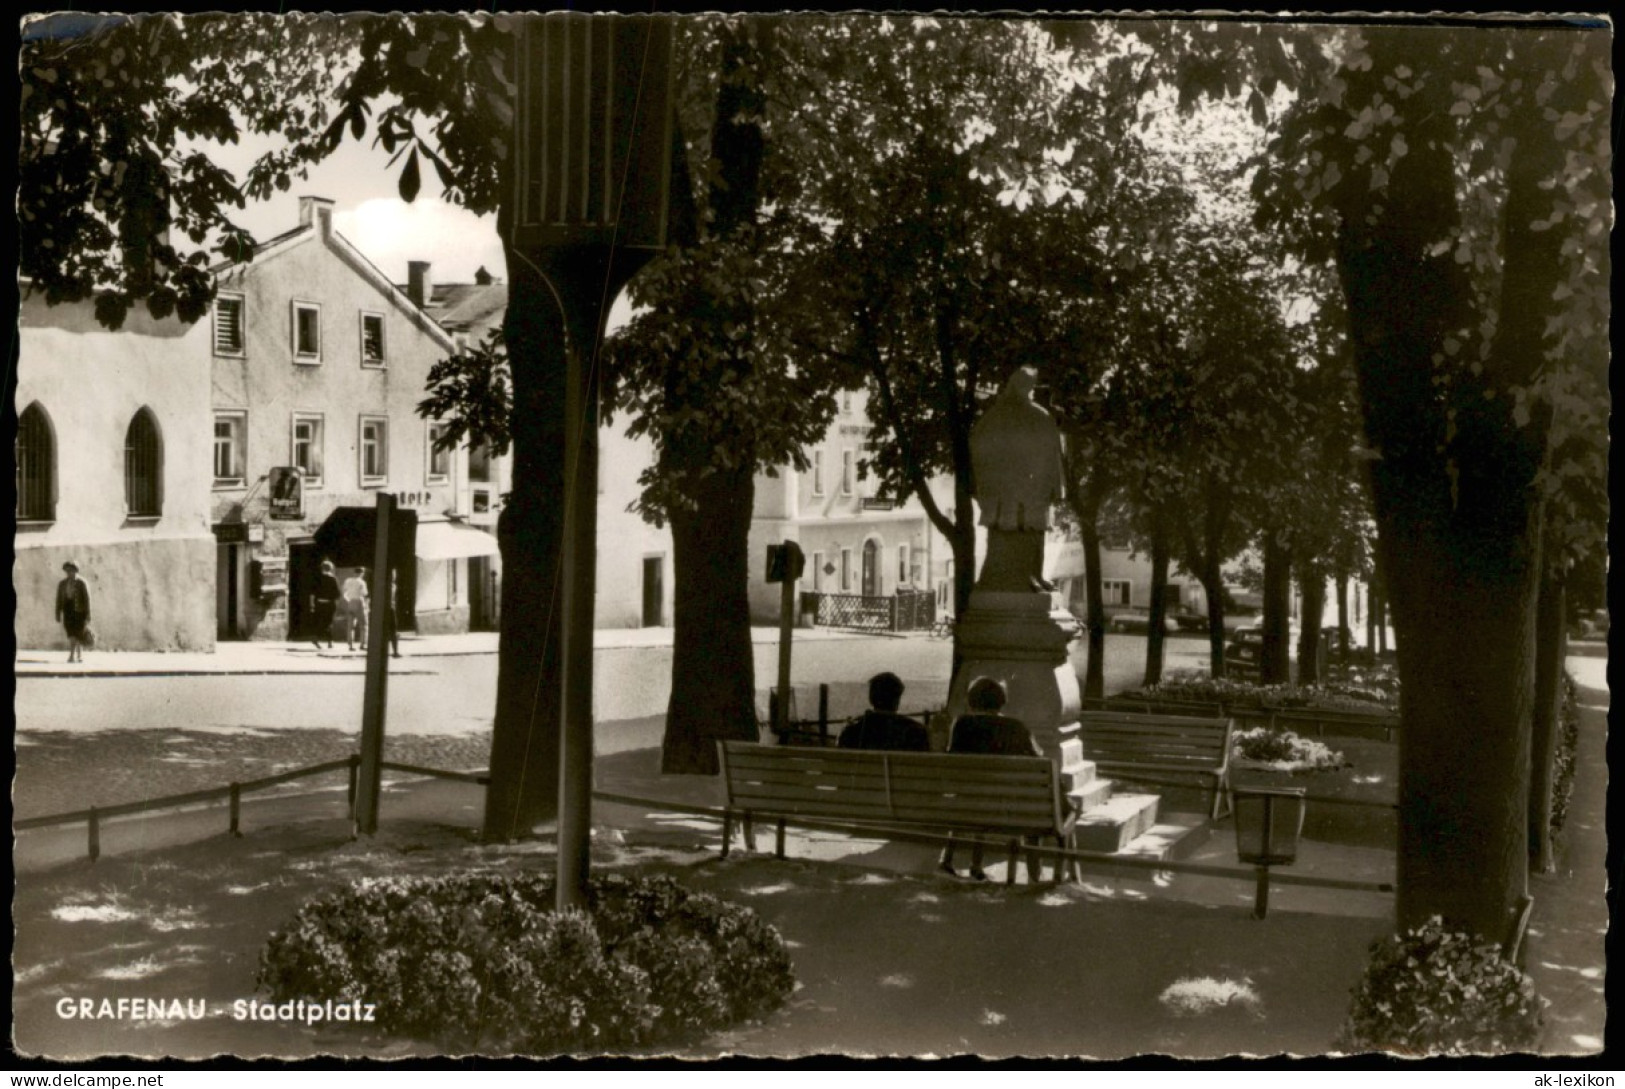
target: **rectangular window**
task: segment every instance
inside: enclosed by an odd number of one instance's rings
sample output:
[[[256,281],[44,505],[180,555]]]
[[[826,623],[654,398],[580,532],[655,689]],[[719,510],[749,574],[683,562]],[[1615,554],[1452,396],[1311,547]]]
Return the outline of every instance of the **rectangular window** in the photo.
[[[897,579],[898,584],[907,584],[910,580],[909,549],[908,544],[899,544],[897,554],[898,558]]]
[[[449,447],[442,448],[440,444],[449,430],[448,425],[441,423],[429,423],[427,431],[428,462],[426,476],[426,482],[430,484],[441,484],[448,481],[450,474],[451,450]]]
[[[851,583],[852,565],[851,561],[852,555],[850,548],[842,548],[840,552],[840,568],[839,572],[840,590],[844,592],[851,590]]]
[[[216,412],[214,420],[214,484],[218,487],[241,486],[245,480],[245,458],[246,414],[241,412]]]
[[[382,314],[370,313],[361,313],[360,320],[361,363],[365,367],[385,367],[384,318]]]
[[[471,483],[493,483],[492,468],[492,459],[489,447],[483,443],[468,447],[468,477]]]
[[[825,494],[824,481],[823,450],[817,449],[813,450],[812,468],[812,494],[816,497],[821,497]]]
[[[319,487],[322,483],[324,458],[323,443],[323,417],[318,414],[294,414],[292,418],[290,448],[291,464],[300,469],[305,487]]]
[[[1128,606],[1132,605],[1131,596],[1131,584],[1128,580],[1102,579],[1104,603],[1110,606]]]
[[[378,417],[362,417],[360,421],[360,437],[359,448],[361,484],[365,486],[378,486],[387,482],[388,472],[388,418]]]
[[[314,364],[321,362],[321,328],[319,304],[294,301],[292,305],[292,343],[295,362]]]
[[[849,497],[854,494],[855,476],[855,454],[853,450],[847,449],[842,451],[842,462],[841,495]]]
[[[221,292],[215,299],[213,334],[215,355],[240,356],[244,354],[244,299],[242,295],[229,295]]]
[[[823,589],[825,558],[823,551],[814,551],[811,558],[812,582],[812,590],[816,592]]]

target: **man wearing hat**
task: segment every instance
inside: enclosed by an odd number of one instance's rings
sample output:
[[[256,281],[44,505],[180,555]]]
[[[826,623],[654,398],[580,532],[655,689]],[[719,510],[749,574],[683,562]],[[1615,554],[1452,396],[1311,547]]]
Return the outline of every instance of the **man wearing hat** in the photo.
[[[78,565],[71,560],[63,564],[64,578],[59,582],[56,600],[56,618],[62,622],[70,644],[69,662],[82,661],[82,647],[88,640],[88,624],[90,617],[90,600],[87,586],[78,576]]]

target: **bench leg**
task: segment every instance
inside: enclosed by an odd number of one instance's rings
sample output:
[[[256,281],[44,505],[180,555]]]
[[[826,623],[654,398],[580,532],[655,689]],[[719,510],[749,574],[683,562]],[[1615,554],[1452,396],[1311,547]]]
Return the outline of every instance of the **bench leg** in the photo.
[[[786,821],[782,818],[777,821],[776,827],[775,844],[775,857],[782,860],[785,856]]]
[[[1008,844],[1007,886],[1014,886],[1020,853],[1020,838],[1012,838]]]
[[[1041,836],[1033,836],[1024,839],[1028,848],[1027,855],[1027,866],[1029,883],[1036,885],[1042,883],[1042,870],[1043,864],[1041,858],[1034,852],[1033,848],[1041,846],[1043,841]],[[1057,868],[1060,862],[1056,862]]]
[[[747,811],[742,820],[742,841],[745,849],[753,853],[756,851],[756,844],[753,821],[751,815]]]
[[[725,811],[723,820],[721,858],[727,858],[730,852],[733,829],[733,815],[731,811]]]

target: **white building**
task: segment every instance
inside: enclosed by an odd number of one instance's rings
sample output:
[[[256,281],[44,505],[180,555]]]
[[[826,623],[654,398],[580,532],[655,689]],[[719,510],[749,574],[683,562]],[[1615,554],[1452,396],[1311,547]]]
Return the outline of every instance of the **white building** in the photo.
[[[950,553],[916,498],[902,503],[878,497],[878,481],[861,473],[871,430],[864,391],[839,393],[838,413],[825,437],[808,451],[810,466],[804,473],[786,465],[757,477],[750,549],[752,567],[749,587],[752,619],[757,623],[775,623],[779,616],[780,586],[764,581],[767,545],[794,540],[802,549],[807,565],[798,589],[804,592],[878,599],[939,590],[952,575]]]
[[[496,538],[477,523],[495,519],[476,511],[467,450],[434,451],[433,442],[443,425],[417,415],[431,366],[457,348],[454,339],[332,228],[332,203],[304,196],[296,228],[259,246],[251,262],[217,269],[219,289],[212,317],[212,523],[217,540],[216,605],[220,638],[309,638],[311,597],[321,560],[330,558],[343,569],[374,564],[369,541],[378,494],[388,492],[416,519],[413,554],[400,562],[397,600],[401,628],[430,632],[466,631],[482,603],[481,565],[497,552]],[[274,483],[297,476],[299,502],[284,506]]]
[[[212,604],[206,591],[214,582],[215,545],[209,530],[210,453],[206,428],[210,410],[208,330],[204,324],[151,319],[142,308],[131,312],[118,332],[97,323],[90,302],[49,307],[22,283],[19,319],[16,468],[18,494],[12,577],[17,600],[14,631],[19,647],[66,647],[66,639],[54,616],[55,590],[64,561],[74,560],[89,588],[98,647],[119,650],[212,651],[215,639]]]

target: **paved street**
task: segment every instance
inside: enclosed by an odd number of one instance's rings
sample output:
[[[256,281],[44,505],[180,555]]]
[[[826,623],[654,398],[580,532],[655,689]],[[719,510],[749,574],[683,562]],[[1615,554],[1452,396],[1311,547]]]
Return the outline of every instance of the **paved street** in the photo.
[[[317,655],[308,647],[266,643],[245,651],[222,648],[238,671],[222,674],[170,673],[200,655],[143,655],[142,674],[104,675],[132,655],[90,653],[82,669],[99,675],[74,677],[55,652],[20,651],[15,705],[19,732],[165,728],[337,729],[359,731],[364,664],[359,655]],[[497,673],[493,639],[477,635],[436,639],[437,654],[420,654],[409,640],[405,658],[395,662],[389,687],[389,731],[408,734],[459,734],[490,728]],[[832,684],[834,714],[855,712],[865,679],[884,668],[896,672],[911,684],[905,703],[910,709],[940,702],[946,695],[952,644],[921,635],[902,637],[862,636],[820,631],[797,633],[792,678],[796,687]],[[595,658],[596,717],[605,724],[663,715],[670,695],[670,628],[603,634]],[[1137,686],[1143,672],[1144,636],[1114,635],[1107,639],[1107,690]],[[1205,667],[1207,645],[1200,639],[1175,639],[1168,642],[1167,669]],[[776,672],[776,632],[756,628],[756,685],[763,692]],[[1078,643],[1073,662],[1081,671],[1086,654]]]

